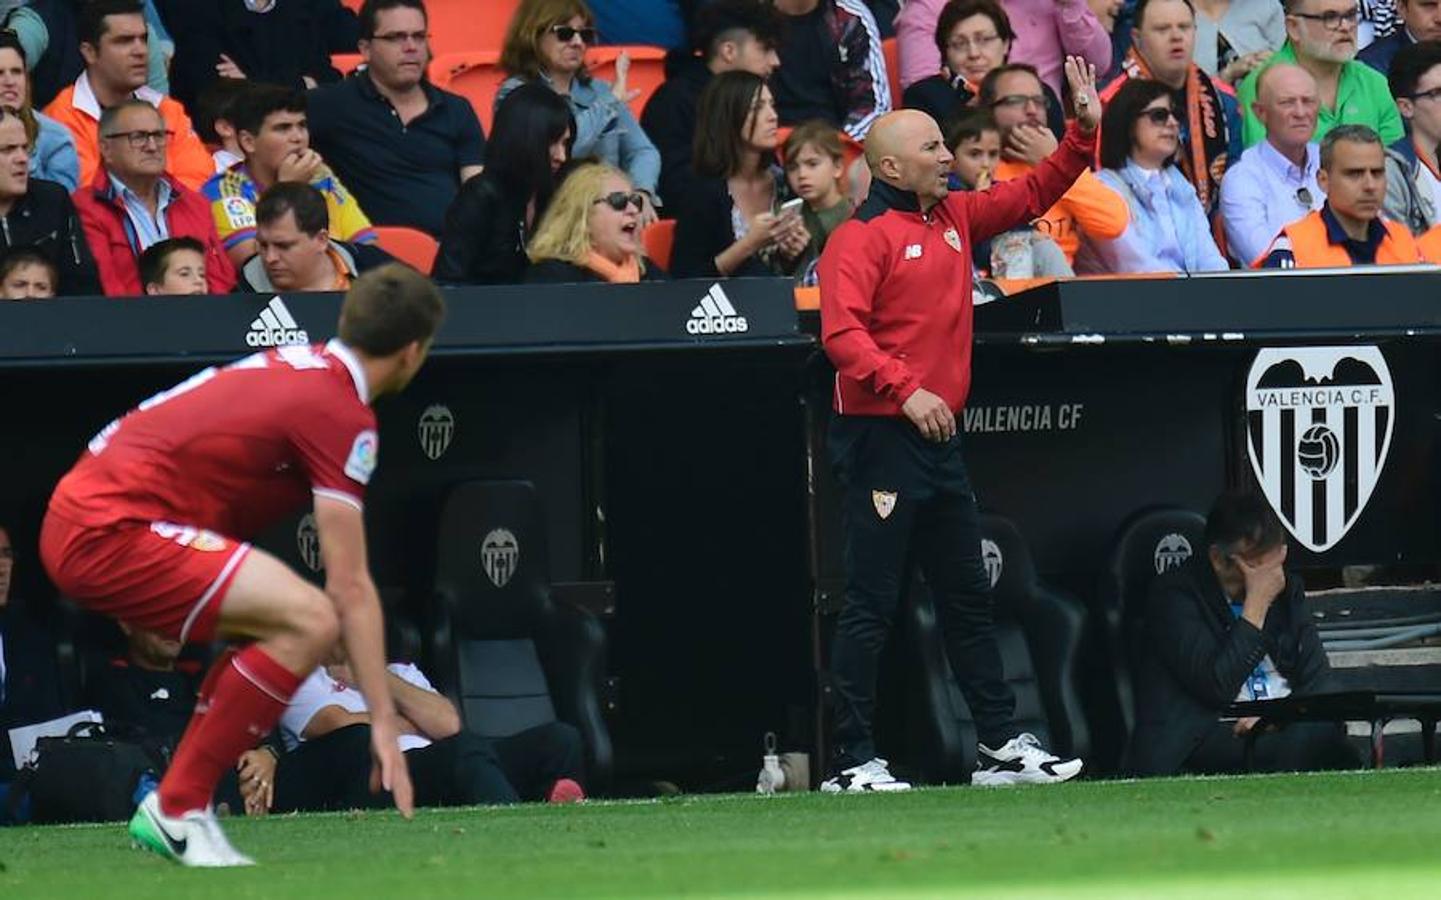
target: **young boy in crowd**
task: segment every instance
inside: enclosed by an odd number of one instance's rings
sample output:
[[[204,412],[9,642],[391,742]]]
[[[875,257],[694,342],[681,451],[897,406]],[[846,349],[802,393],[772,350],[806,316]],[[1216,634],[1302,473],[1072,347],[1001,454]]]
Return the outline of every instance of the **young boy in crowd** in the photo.
[[[205,249],[199,240],[188,237],[179,237],[160,241],[148,248],[140,257],[139,268],[146,295],[202,295],[208,292],[206,276]]]
[[[1069,276],[1074,274],[1059,246],[1032,227],[1014,229],[973,247],[973,261],[978,278],[1012,279]],[[985,190],[989,188],[1001,155],[1001,137],[999,128],[989,112],[979,110],[967,113],[948,123],[945,134],[946,144],[954,156],[950,185],[953,190]]]
[[[58,276],[57,266],[39,250],[21,246],[7,253],[0,260],[0,297],[6,300],[20,300],[50,298],[54,297]]]
[[[794,128],[782,149],[788,183],[793,194],[802,200],[800,214],[811,239],[797,266],[798,278],[802,284],[813,286],[815,265],[830,234],[852,215],[855,209],[843,190],[846,169],[842,135],[836,128],[821,120],[810,120]]]

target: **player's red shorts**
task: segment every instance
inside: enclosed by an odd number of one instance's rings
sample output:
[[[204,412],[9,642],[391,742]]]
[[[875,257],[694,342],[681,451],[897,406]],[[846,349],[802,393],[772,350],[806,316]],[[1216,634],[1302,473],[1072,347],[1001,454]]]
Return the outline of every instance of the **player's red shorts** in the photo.
[[[100,527],[80,526],[52,513],[46,516],[39,543],[42,562],[59,591],[91,611],[186,642],[204,643],[213,639],[223,597],[251,546],[200,528],[161,522],[126,522]]]

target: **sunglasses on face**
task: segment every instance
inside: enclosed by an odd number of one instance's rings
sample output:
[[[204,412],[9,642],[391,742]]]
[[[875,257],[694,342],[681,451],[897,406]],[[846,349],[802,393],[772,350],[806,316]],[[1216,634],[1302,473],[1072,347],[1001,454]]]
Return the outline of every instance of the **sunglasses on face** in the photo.
[[[618,212],[623,212],[629,205],[634,205],[637,211],[643,211],[645,199],[644,193],[639,192],[613,192],[594,201],[595,204],[604,204]]]
[[[1155,126],[1163,126],[1169,122],[1174,121],[1179,123],[1179,119],[1173,109],[1167,108],[1155,108],[1142,111],[1141,116],[1146,119]]]
[[[597,30],[592,27],[583,27],[578,29],[567,25],[554,25],[548,29],[561,43],[570,43],[578,34],[584,44],[595,45],[597,38]]]

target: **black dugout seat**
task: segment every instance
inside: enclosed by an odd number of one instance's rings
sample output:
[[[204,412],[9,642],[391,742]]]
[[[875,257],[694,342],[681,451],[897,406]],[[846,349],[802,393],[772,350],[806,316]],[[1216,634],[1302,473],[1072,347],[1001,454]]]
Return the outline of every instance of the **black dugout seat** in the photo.
[[[613,769],[612,743],[602,712],[605,636],[595,615],[554,598],[549,579],[546,528],[534,486],[524,481],[471,481],[457,485],[447,497],[441,514],[434,584],[436,599],[433,656],[442,688],[456,701],[468,730],[497,739],[558,719],[579,729],[586,745],[588,786],[593,792],[607,784]]]

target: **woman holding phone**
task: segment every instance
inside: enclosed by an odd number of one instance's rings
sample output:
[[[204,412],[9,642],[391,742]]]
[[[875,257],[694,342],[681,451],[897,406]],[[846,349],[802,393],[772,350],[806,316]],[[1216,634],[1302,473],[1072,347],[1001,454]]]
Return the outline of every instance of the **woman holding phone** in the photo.
[[[790,197],[784,171],[777,165],[778,117],[770,90],[759,76],[740,70],[717,74],[704,89],[699,104],[693,159],[694,176],[681,197],[675,198],[678,219],[671,274],[681,277],[792,275],[811,238],[803,223],[799,203],[785,206]]]

